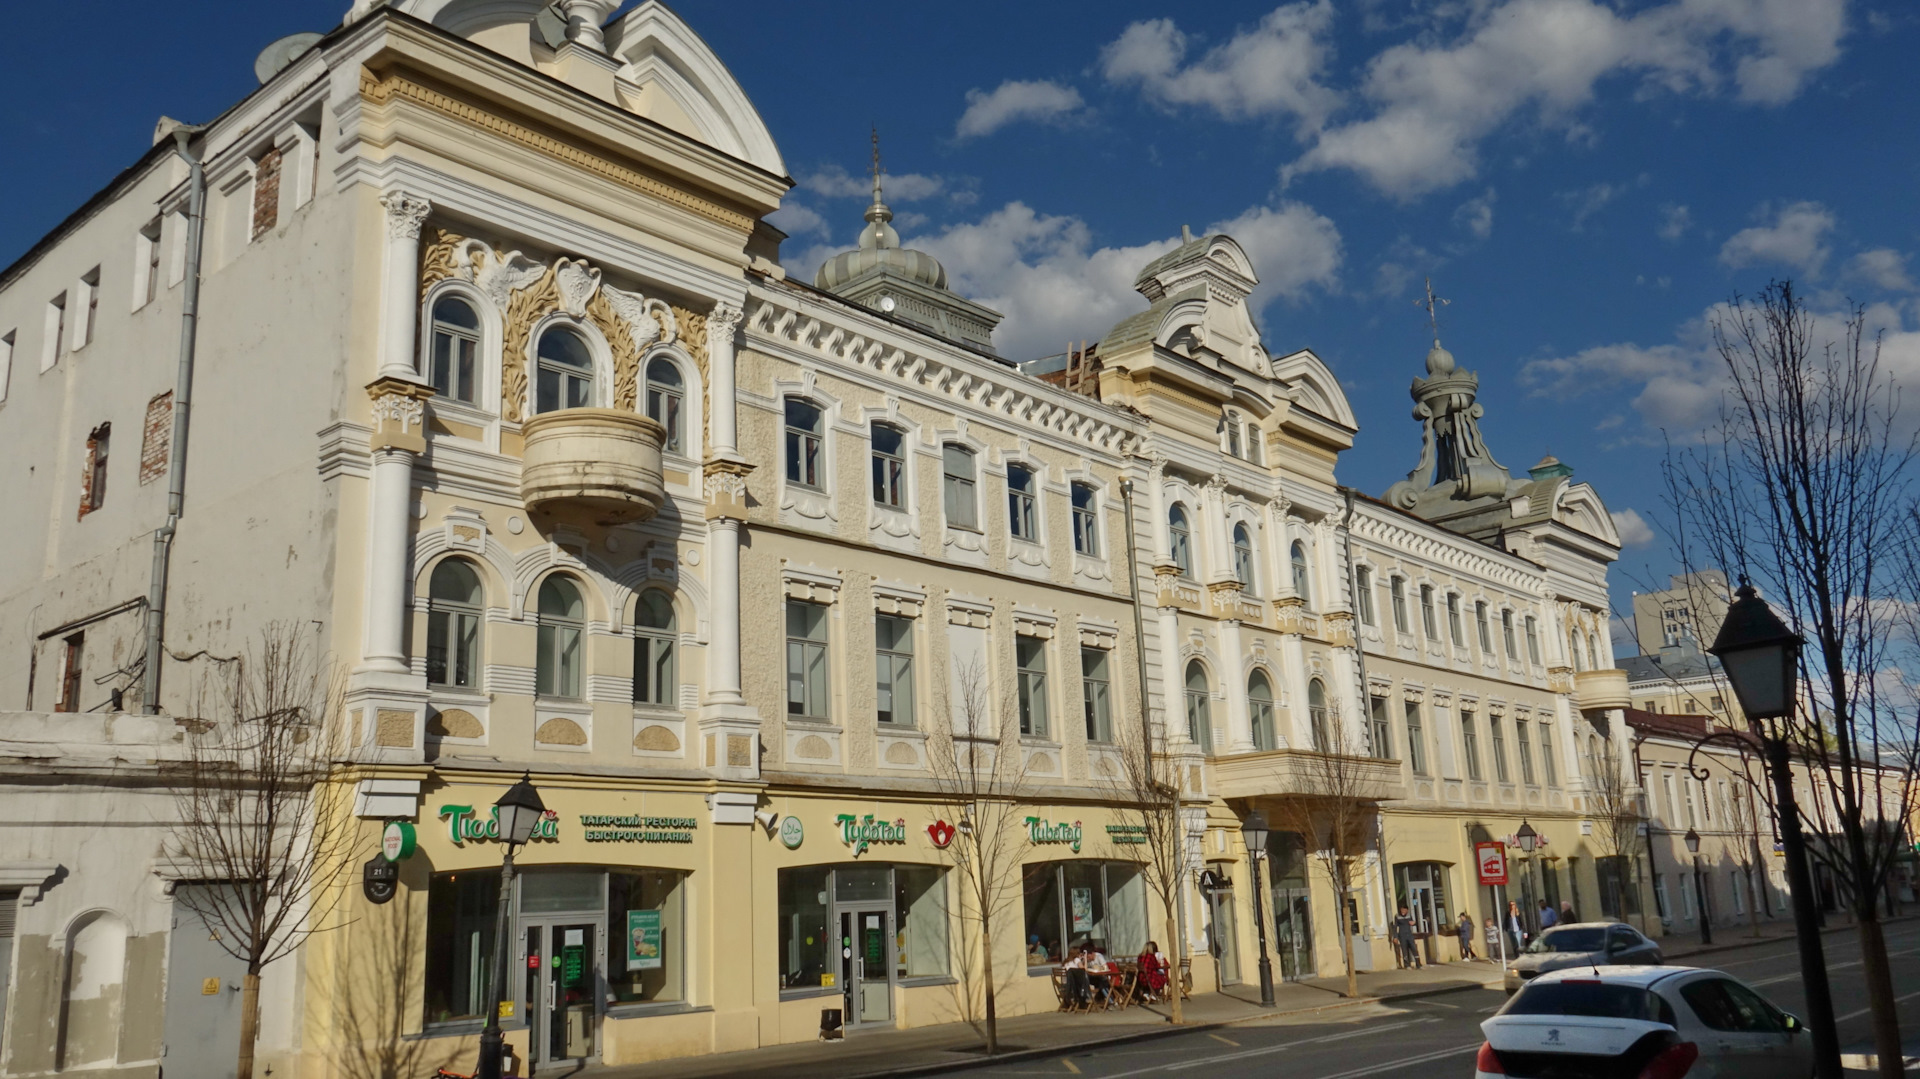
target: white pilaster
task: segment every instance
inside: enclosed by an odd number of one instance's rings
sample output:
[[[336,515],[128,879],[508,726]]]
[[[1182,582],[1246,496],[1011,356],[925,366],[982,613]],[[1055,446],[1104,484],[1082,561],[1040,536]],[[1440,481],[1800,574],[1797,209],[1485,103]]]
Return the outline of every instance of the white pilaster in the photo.
[[[1308,692],[1308,677],[1302,637],[1297,633],[1283,633],[1279,639],[1279,653],[1285,680],[1289,731],[1285,735],[1291,748],[1308,749],[1312,747]]]
[[[367,388],[372,400],[373,427],[367,527],[367,563],[361,658],[350,676],[347,699],[348,712],[357,727],[356,743],[361,759],[416,762],[423,756],[427,695],[423,676],[412,674],[406,658],[411,540],[413,533],[411,486],[414,460],[424,449],[424,403],[432,390],[409,379],[378,379]]]
[[[381,331],[378,377],[422,381],[423,377],[416,364],[415,351],[420,230],[432,207],[426,198],[403,191],[393,191],[382,195],[380,200],[386,211],[386,246],[382,280]]]
[[[753,467],[738,461],[709,460],[705,468],[708,525],[707,552],[709,603],[709,642],[707,650],[706,691],[699,718],[701,765],[710,772],[729,779],[752,780],[760,778],[760,715],[744,698],[741,687],[740,533],[746,516],[746,477]],[[768,617],[780,617],[777,610]]]
[[[708,316],[707,327],[711,452],[716,457],[729,458],[737,456],[737,411],[735,369],[735,336],[743,316],[738,308],[723,303],[716,306]]]
[[[373,451],[368,532],[369,550],[363,668],[396,672],[407,672],[404,632],[407,585],[406,574],[411,526],[411,480],[414,455],[405,449],[390,447]]]
[[[1250,712],[1245,683],[1238,667],[1220,670],[1227,706],[1228,752],[1245,753],[1254,751]],[[1230,619],[1217,624],[1222,664],[1237,664],[1245,654],[1242,642],[1242,625],[1238,620]]]
[[[717,518],[709,522],[707,544],[710,628],[706,667],[706,705],[738,705],[744,702],[741,690],[741,661],[739,592],[739,563],[740,521],[724,518]]]
[[[1184,695],[1184,678],[1180,656],[1178,609],[1170,606],[1158,607],[1157,630],[1161,652],[1162,677],[1167,738],[1169,745],[1192,745],[1188,732]]]

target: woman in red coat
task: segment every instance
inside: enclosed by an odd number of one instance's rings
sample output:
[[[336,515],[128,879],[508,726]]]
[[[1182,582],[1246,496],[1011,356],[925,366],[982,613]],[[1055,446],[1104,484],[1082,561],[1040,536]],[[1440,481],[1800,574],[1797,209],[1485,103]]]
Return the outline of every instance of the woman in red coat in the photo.
[[[1157,943],[1149,941],[1137,958],[1138,977],[1141,985],[1147,990],[1149,1000],[1158,1000],[1167,985],[1169,964],[1164,956],[1160,954]]]

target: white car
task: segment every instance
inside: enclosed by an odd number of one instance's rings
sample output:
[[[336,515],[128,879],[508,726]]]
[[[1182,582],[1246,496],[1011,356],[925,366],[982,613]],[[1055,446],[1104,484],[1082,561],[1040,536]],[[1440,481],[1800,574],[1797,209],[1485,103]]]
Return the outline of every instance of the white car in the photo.
[[[1805,1079],[1812,1074],[1812,1040],[1799,1019],[1780,1010],[1751,987],[1720,971],[1700,968],[1604,965],[1547,972],[1530,981],[1481,1027],[1486,1038],[1476,1061],[1476,1079],[1543,1077],[1566,1079]]]

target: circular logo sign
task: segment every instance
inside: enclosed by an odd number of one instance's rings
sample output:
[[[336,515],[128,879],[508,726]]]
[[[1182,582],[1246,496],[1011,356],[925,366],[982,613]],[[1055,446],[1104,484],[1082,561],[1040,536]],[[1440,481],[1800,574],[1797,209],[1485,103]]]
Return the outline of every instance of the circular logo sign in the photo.
[[[790,814],[781,818],[778,830],[781,842],[789,849],[797,849],[802,845],[805,836],[803,824],[799,818]]]
[[[381,847],[381,854],[387,861],[396,863],[412,856],[416,848],[416,837],[414,828],[410,823],[402,821],[392,821],[386,827],[383,833]]]

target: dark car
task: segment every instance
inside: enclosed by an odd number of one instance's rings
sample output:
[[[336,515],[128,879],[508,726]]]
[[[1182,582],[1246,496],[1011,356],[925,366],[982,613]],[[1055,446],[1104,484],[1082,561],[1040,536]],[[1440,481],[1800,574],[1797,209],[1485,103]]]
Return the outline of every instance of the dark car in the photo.
[[[1548,929],[1528,945],[1524,953],[1510,961],[1504,985],[1510,995],[1538,974],[1574,966],[1612,965],[1618,966],[1659,965],[1664,961],[1659,946],[1629,925],[1605,922],[1589,922],[1558,926]]]

